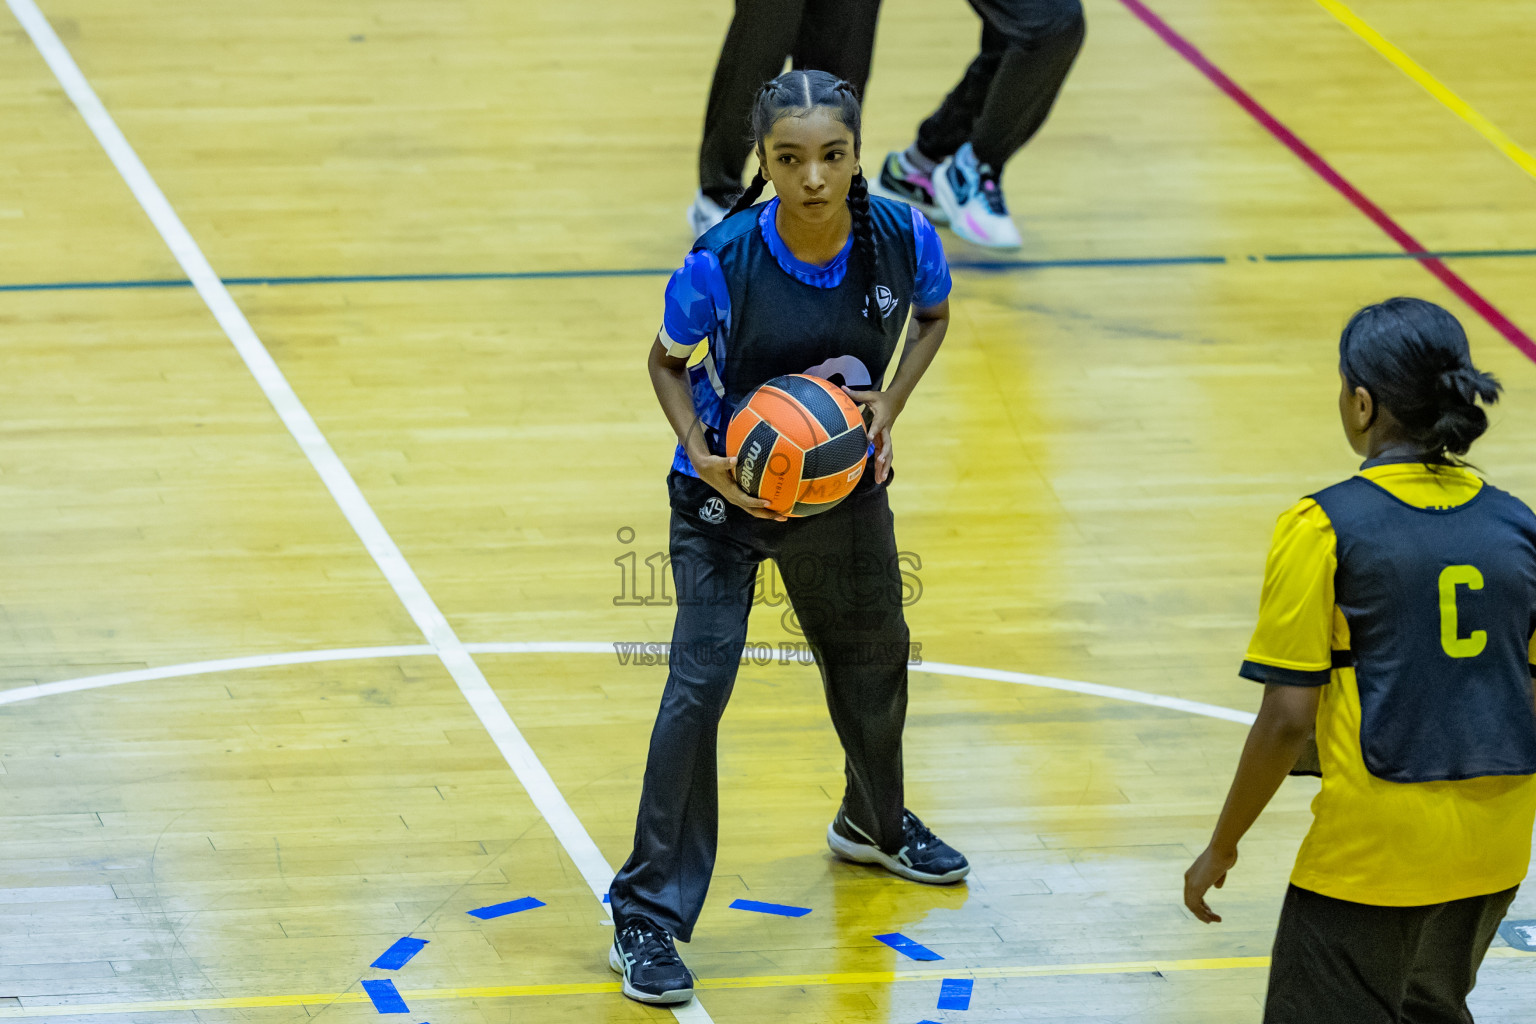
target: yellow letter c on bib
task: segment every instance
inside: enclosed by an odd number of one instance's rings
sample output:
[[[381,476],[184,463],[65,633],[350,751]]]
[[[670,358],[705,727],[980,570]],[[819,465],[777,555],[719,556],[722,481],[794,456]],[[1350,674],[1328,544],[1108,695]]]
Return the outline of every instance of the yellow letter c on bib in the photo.
[[[1450,657],[1458,659],[1476,657],[1485,649],[1487,642],[1487,631],[1475,630],[1467,637],[1460,637],[1459,628],[1456,587],[1463,584],[1470,590],[1481,590],[1484,585],[1483,575],[1476,567],[1469,565],[1453,565],[1445,568],[1439,576],[1439,601],[1441,616],[1441,645]]]

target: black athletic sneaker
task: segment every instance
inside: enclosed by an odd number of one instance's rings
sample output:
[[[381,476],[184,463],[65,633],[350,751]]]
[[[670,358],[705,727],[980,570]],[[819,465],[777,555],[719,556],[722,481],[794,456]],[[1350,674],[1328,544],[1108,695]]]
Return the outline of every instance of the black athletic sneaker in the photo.
[[[694,977],[684,964],[676,950],[671,936],[647,920],[635,919],[616,929],[615,940],[610,950],[609,966],[623,977],[623,994],[632,999],[649,1004],[670,1004],[686,1002],[693,997]]]
[[[877,864],[898,875],[916,881],[932,884],[952,883],[964,878],[969,873],[969,864],[964,856],[938,838],[909,810],[904,810],[902,847],[893,855],[886,854],[841,811],[828,828],[827,838],[829,847],[838,856],[854,862]]]
[[[885,198],[905,202],[923,212],[932,223],[943,225],[948,222],[944,211],[938,206],[934,196],[934,187],[932,179],[911,167],[899,151],[889,152],[880,174],[867,182],[870,192]]]

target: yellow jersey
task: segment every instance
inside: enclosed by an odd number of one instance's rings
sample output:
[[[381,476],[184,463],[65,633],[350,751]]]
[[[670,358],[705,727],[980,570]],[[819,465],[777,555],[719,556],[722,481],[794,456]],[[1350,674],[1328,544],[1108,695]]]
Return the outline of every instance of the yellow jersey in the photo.
[[[1334,665],[1333,652],[1350,650],[1349,624],[1335,603],[1336,540],[1332,524],[1317,502],[1307,497],[1279,517],[1266,568],[1258,623],[1241,674],[1265,683],[1322,686],[1315,731],[1323,786],[1312,804],[1314,821],[1300,849],[1291,878],[1296,886],[1341,900],[1384,906],[1421,906],[1501,891],[1523,882],[1529,866],[1536,809],[1536,775],[1509,775],[1434,782],[1390,782],[1367,770],[1361,740],[1362,710],[1353,667]],[[1360,474],[1404,502],[1422,508],[1453,508],[1470,500],[1482,490],[1482,481],[1467,469],[1400,463],[1368,467]],[[1529,658],[1536,665],[1535,643]]]

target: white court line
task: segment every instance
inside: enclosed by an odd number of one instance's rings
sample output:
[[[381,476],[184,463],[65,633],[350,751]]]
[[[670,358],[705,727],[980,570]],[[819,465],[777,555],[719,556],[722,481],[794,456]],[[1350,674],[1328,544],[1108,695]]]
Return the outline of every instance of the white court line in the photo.
[[[340,661],[435,655],[433,648],[419,645],[338,649],[258,655],[106,674],[0,691],[0,706],[52,695],[82,691],[135,682],[256,668]],[[911,670],[944,676],[1003,682],[1064,691],[1178,711],[1249,725],[1255,721],[1254,713],[1174,697],[1081,681],[940,662],[922,662]],[[462,644],[470,654],[615,654],[615,642],[556,642],[494,642]],[[667,643],[654,644],[657,651],[670,649]]]
[[[86,80],[34,0],[6,0],[11,9],[221,327],[420,630],[465,697],[534,804],[599,901],[611,883],[614,872],[492,690],[485,677],[427,592],[185,226]],[[673,1010],[680,1021],[713,1022],[698,1000]]]
[[[341,649],[257,655],[117,672],[95,676],[31,685],[0,691],[0,705],[22,702],[43,697],[138,682],[257,668],[325,662],[432,655],[436,653],[429,645],[412,645]]]

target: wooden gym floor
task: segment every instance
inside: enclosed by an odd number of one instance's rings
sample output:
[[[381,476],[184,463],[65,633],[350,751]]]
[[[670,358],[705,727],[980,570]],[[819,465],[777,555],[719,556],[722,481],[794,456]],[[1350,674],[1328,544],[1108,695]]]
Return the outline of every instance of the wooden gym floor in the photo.
[[[563,3],[41,0],[52,29],[218,276],[196,290],[151,221],[26,30],[27,0],[0,14],[0,845],[0,1018],[139,1022],[373,1020],[360,980],[393,978],[417,1023],[671,1020],[619,996],[604,959],[611,932],[593,890],[627,853],[650,723],[665,669],[619,662],[613,643],[667,640],[671,608],[621,602],[621,573],[665,546],[668,433],[642,370],[666,271],[681,258],[703,100],[729,6],[715,0]],[[704,981],[692,1022],[1124,1021],[1229,1024],[1258,1020],[1267,948],[1312,787],[1291,781],[1252,835],[1209,928],[1181,909],[1181,872],[1206,839],[1238,752],[1258,691],[1238,678],[1273,518],[1298,496],[1352,471],[1334,414],[1336,332],[1357,305],[1403,292],[1447,303],[1508,392],[1474,458],[1497,484],[1536,499],[1536,286],[1536,80],[1527,49],[1536,3],[1333,0],[1088,0],[1089,40],[1052,119],[1004,179],[1027,246],[1007,267],[951,238],[956,283],[950,339],[897,430],[897,534],[922,587],[908,614],[926,666],[915,672],[907,748],[909,803],[976,865],[968,886],[927,889],[831,860],[821,838],[839,797],[840,763],[813,669],[798,664],[745,666],[723,730],[721,862],[689,961]],[[977,23],[961,0],[887,0],[868,104],[865,163],[904,143],[973,52]],[[1481,1022],[1530,1021],[1536,960],[1498,941],[1473,999]],[[407,933],[431,942],[398,972],[368,966]],[[943,978],[975,980],[968,1011],[936,1008]],[[900,932],[945,958],[915,963],[873,939]],[[729,909],[740,897],[812,909],[799,919]],[[526,897],[545,906],[481,922],[467,910]],[[754,641],[790,641],[771,606],[754,616]],[[1536,893],[1524,894],[1511,917],[1536,919]],[[1061,680],[1136,690],[1113,699]],[[1156,707],[1138,693],[1201,703]]]

